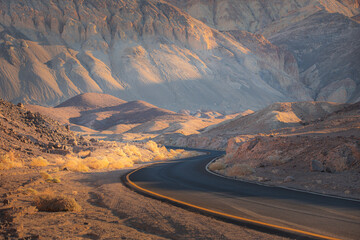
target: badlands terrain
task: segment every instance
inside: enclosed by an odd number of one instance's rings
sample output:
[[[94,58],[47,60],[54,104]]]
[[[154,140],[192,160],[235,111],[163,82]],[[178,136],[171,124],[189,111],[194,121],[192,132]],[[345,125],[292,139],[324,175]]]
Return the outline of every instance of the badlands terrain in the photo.
[[[121,183],[120,177],[134,169],[155,162],[194,156],[199,152],[166,149],[171,146],[224,150],[227,154],[207,166],[215,174],[233,179],[351,198],[360,199],[360,40],[360,13],[359,0],[295,0],[277,1],[255,0],[186,0],[182,1],[170,0],[0,0],[0,239],[269,239],[281,238],[184,210],[133,192]]]
[[[119,1],[105,0],[40,1],[0,0],[0,97],[9,101],[54,106],[76,95],[86,92],[107,93],[128,101],[141,100],[172,111],[205,109],[216,111],[240,112],[249,109],[258,110],[274,102],[314,100],[342,102],[355,102],[359,100],[359,49],[360,25],[358,21],[360,11],[358,0],[297,0],[272,2],[260,0],[243,1],[229,0],[220,1],[124,0]]]

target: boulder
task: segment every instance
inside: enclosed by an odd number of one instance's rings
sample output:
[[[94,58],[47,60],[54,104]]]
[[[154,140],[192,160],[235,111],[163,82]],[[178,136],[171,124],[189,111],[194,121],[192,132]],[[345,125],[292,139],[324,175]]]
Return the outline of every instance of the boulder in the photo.
[[[324,171],[324,167],[322,163],[320,161],[313,159],[311,162],[310,166],[310,170],[314,172],[322,172]]]
[[[292,176],[288,176],[284,179],[284,183],[291,182],[295,181],[295,178]]]

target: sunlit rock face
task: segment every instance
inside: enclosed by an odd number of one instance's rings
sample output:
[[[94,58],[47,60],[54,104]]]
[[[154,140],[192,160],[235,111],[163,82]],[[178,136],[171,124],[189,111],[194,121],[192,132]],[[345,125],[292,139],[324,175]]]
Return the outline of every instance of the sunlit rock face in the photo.
[[[299,67],[300,81],[305,84],[314,100],[341,102],[355,102],[360,100],[360,71],[358,67],[360,63],[360,40],[360,28],[359,23],[360,9],[358,0],[300,0],[278,1],[252,0],[243,1],[229,0],[214,1],[196,0],[187,0],[183,1],[167,0],[201,21],[221,31],[233,31],[244,30],[263,35],[272,43],[285,49],[293,54]],[[302,90],[293,86],[290,92],[303,96]]]
[[[312,96],[315,100],[339,102],[354,102],[360,100],[357,98],[360,88],[360,71],[359,67],[360,61],[360,30],[360,24],[338,13],[331,14],[321,11],[289,27],[283,29],[269,38],[272,43],[283,46],[293,53],[298,63],[300,75],[300,79],[312,92]]]
[[[0,45],[0,97],[8,100],[49,105],[54,105],[75,95],[85,92],[108,93],[126,100],[140,99],[171,110],[188,109],[192,110],[205,109],[232,111],[260,108],[276,101],[309,100],[311,95],[299,78],[297,63],[291,53],[279,49],[260,36],[256,36],[248,33],[220,32],[195,19],[178,8],[159,0],[129,1],[102,1],[98,0],[84,1],[77,0],[67,1],[19,1],[0,1]],[[297,93],[289,92],[290,89],[296,89]]]

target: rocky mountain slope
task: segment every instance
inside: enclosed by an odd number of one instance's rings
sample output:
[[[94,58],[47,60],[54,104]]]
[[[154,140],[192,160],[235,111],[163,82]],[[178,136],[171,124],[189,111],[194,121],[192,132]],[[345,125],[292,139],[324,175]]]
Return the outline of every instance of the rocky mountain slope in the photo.
[[[341,14],[330,14],[324,11],[320,11],[271,35],[268,39],[273,43],[284,47],[293,53],[298,63],[300,75],[300,80],[311,90],[313,98],[320,101],[355,102],[360,100],[360,71],[358,67],[360,63],[360,42],[356,40],[360,38],[360,24]]]
[[[188,109],[192,110],[205,109],[235,111],[260,108],[275,101],[296,100],[310,100],[310,94],[299,79],[297,64],[289,52],[278,50],[272,47],[264,47],[265,40],[249,35],[243,36],[253,39],[245,45],[238,36],[220,32],[195,19],[177,8],[161,0],[113,1],[82,1],[78,0],[66,1],[9,1],[1,0],[0,5],[0,48],[0,97],[15,102],[21,101],[29,103],[55,105],[71,97],[84,92],[108,93],[126,100],[144,100],[158,106],[173,110]],[[273,55],[277,57],[264,59],[263,55]]]
[[[0,145],[0,152],[1,154],[13,151],[21,155],[25,158],[40,155],[45,153],[64,154],[64,155],[73,151],[77,152],[84,149],[91,147],[92,143],[84,138],[78,136],[67,127],[59,124],[59,123],[41,114],[29,111],[21,103],[17,106],[0,99],[0,136],[1,140]]]
[[[321,119],[333,112],[344,108],[344,104],[338,104],[326,102],[297,102],[295,103],[275,103],[261,110],[246,116],[240,116],[225,123],[213,126],[208,130],[203,133],[204,135],[223,136],[230,136],[263,133],[269,133],[272,131],[282,128],[288,128],[301,126],[312,121]]]
[[[330,102],[284,102],[280,103],[275,103],[268,106],[261,110],[254,112],[245,112],[232,118],[210,126],[204,129],[200,134],[187,136],[170,134],[166,134],[158,137],[157,141],[169,145],[183,146],[203,148],[224,149],[228,146],[232,148],[238,144],[250,141],[254,138],[260,135],[275,135],[280,133],[293,134],[298,130],[313,131],[307,126],[317,122],[322,122],[330,114],[341,110],[347,107],[347,104],[341,104]],[[340,132],[344,129],[340,127],[334,127],[334,123],[328,126],[322,125],[322,128],[329,129],[325,132]],[[350,126],[356,130],[358,125],[356,118],[352,118]],[[355,104],[349,106],[359,106]],[[340,122],[343,123],[342,119]]]
[[[360,102],[354,104],[342,105],[313,106],[313,110],[323,117],[316,119],[312,119],[302,114],[303,119],[309,119],[301,124],[287,125],[267,133],[262,131],[263,129],[259,127],[259,131],[255,134],[239,134],[228,141],[225,157],[217,162],[213,167],[215,171],[230,176],[243,178],[253,181],[268,182],[269,184],[282,185],[319,192],[326,192],[338,195],[360,197],[360,189],[358,184],[353,184],[359,180],[360,158]],[[298,115],[301,111],[294,109],[300,107],[295,105],[292,111]],[[244,125],[243,130],[238,133],[246,132]],[[330,110],[334,112],[326,114]],[[311,114],[314,118],[317,114]]]
[[[193,0],[179,1],[167,0],[184,10],[194,17],[215,28],[224,32],[244,30],[264,35],[270,42],[291,52],[294,56],[299,67],[300,81],[306,85],[311,95],[312,99],[321,101],[350,102],[359,101],[360,97],[360,73],[357,67],[360,63],[360,44],[358,40],[360,36],[360,25],[358,19],[360,13],[359,0],[295,0],[274,2],[261,0],[249,1],[226,0],[222,1],[203,1]],[[292,88],[293,93],[298,92]]]
[[[226,0],[219,1],[213,0],[209,1],[205,0],[186,0],[182,1],[172,0],[165,1],[177,6],[188,13],[195,18],[210,26],[222,31],[237,30],[243,30],[251,32],[257,32],[265,29],[275,22],[288,17],[295,13],[303,12],[307,16],[315,12],[323,10],[329,13],[339,13],[348,17],[356,17],[360,12],[358,0],[298,0],[278,1],[254,0],[248,1]],[[295,20],[288,22],[284,21],[283,24],[291,25]]]

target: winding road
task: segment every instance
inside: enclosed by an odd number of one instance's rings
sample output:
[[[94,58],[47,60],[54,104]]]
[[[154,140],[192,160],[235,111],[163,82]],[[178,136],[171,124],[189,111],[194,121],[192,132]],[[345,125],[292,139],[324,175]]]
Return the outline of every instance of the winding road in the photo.
[[[343,239],[360,239],[360,201],[332,197],[297,191],[276,187],[271,187],[219,177],[206,171],[207,162],[225,153],[219,151],[201,150],[208,154],[195,157],[159,163],[135,170],[124,177],[125,183],[133,189],[143,194],[158,198],[176,205],[243,225],[264,231],[294,238]]]

